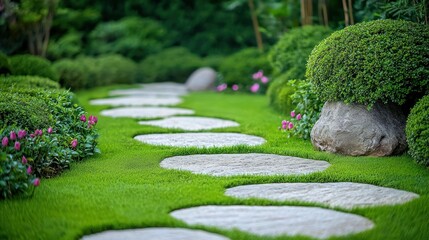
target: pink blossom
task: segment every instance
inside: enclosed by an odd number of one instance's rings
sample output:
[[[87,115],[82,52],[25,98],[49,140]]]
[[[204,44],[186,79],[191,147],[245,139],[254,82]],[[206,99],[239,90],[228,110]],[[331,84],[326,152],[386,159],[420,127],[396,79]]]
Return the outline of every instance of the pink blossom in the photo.
[[[53,132],[52,126],[51,128],[50,126],[47,130],[48,134],[52,134]]]
[[[71,147],[74,148],[76,148],[78,144],[78,143],[77,139],[73,139],[71,143]]]
[[[269,79],[265,76],[264,75],[261,79],[261,82],[265,84],[269,82]]]
[[[291,121],[288,126],[288,129],[292,129],[294,126],[294,125]]]
[[[16,141],[14,145],[15,150],[19,151],[21,146],[20,142]]]
[[[6,136],[2,139],[2,146],[4,147],[8,146],[9,140]]]
[[[96,123],[98,122],[98,118],[95,116],[91,115],[89,118],[89,121],[94,121],[92,122]]]
[[[85,115],[81,115],[83,116],[80,116],[80,120],[83,122],[87,121],[86,120],[86,116]]]
[[[18,133],[18,138],[21,139],[25,137],[27,133],[26,132],[25,130],[19,130]]]
[[[12,140],[16,140],[17,138],[17,136],[15,132],[13,131],[11,131],[10,134],[10,139]]]
[[[31,174],[32,172],[32,168],[30,165],[27,169],[27,174]]]
[[[30,134],[30,137],[33,138],[37,135],[34,134]]]
[[[290,114],[291,117],[294,118],[296,114],[295,115],[295,111],[292,111]]]
[[[225,84],[222,84],[218,86],[217,87],[217,91],[221,92],[225,90],[226,88],[227,90],[227,84],[223,83]]]
[[[34,179],[33,184],[36,188],[37,187],[40,185],[40,180],[41,179],[38,178]]]
[[[298,121],[302,119],[301,113],[300,115],[299,113],[296,117],[296,118]]]
[[[234,91],[237,91],[239,88],[240,87],[236,84],[235,83],[232,87],[233,92]]]
[[[22,156],[22,164],[27,164],[28,162],[28,161],[25,156]]]
[[[43,135],[43,131],[39,129],[36,129],[34,135],[36,136],[39,135],[37,136],[42,136]]]
[[[258,83],[256,83],[252,85],[250,89],[251,92],[255,93],[259,90],[259,86],[260,87]]]
[[[259,79],[263,77],[263,71],[261,70],[257,72],[252,75],[252,78],[255,80]]]
[[[280,123],[283,125],[285,125],[289,123],[289,121],[284,120]]]

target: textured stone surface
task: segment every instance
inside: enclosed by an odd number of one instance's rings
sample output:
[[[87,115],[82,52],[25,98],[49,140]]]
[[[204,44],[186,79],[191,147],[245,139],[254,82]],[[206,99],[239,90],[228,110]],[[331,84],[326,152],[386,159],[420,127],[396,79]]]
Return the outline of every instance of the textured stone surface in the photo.
[[[132,89],[114,90],[109,93],[109,95],[114,96],[123,95],[134,96],[155,97],[171,97],[182,96],[188,94],[184,91],[170,91],[152,90],[148,90],[143,88],[141,89]]]
[[[259,198],[282,201],[299,201],[323,204],[332,207],[339,207],[347,209],[351,209],[357,207],[363,207],[385,205],[391,205],[404,203],[418,197],[417,194],[405,191],[366,184],[346,182],[339,182],[337,183],[283,183],[263,184],[239,186],[227,189],[226,195],[241,198]]]
[[[191,74],[187,80],[185,85],[189,91],[201,91],[214,89],[214,85],[217,76],[216,71],[211,68],[207,67],[202,68],[198,69]]]
[[[239,126],[239,124],[233,121],[213,118],[199,117],[171,117],[166,119],[150,121],[140,121],[139,123],[143,125],[148,125],[157,126],[165,128],[170,128],[186,130],[191,131],[205,130],[219,128],[232,127]]]
[[[142,118],[152,118],[167,117],[177,115],[189,115],[194,114],[193,110],[178,108],[156,107],[123,107],[121,108],[117,108],[105,110],[101,111],[101,115],[105,116],[114,117],[121,117]]]
[[[285,156],[270,154],[260,154],[252,153],[250,154],[221,154],[199,155],[177,156],[164,159],[159,165],[164,168],[190,171],[199,174],[205,174],[217,176],[252,175],[301,175],[324,170],[330,166],[328,162]]]
[[[316,238],[327,238],[333,236],[341,236],[359,232],[371,229],[374,225],[371,221],[360,216],[336,211],[312,207],[271,206],[203,206],[173,211],[170,215],[191,225],[198,225],[211,226],[229,230],[235,228],[258,235],[270,236],[287,235],[304,235]]]
[[[91,100],[90,103],[93,105],[100,105],[121,106],[153,106],[172,105],[176,105],[182,102],[181,98],[175,97],[154,97],[134,96],[126,96],[128,97],[123,97],[111,98]]]
[[[180,147],[196,147],[200,148],[209,147],[225,147],[239,145],[246,145],[251,146],[260,145],[266,142],[264,139],[259,137],[249,135],[234,133],[178,133],[174,134],[156,134],[140,135],[135,137],[135,139],[144,143],[155,145],[171,146]]]
[[[381,104],[375,104],[372,110],[368,111],[365,105],[352,104],[348,105],[341,102],[326,102],[323,108],[319,119],[316,123],[311,132],[311,140],[314,147],[320,150],[354,156],[363,155],[384,156],[401,153],[406,150],[407,144],[404,130],[406,121],[406,118],[398,108]]]
[[[229,238],[224,237],[220,235],[206,232],[206,231],[175,228],[147,228],[143,229],[116,230],[107,231],[86,236],[81,239],[86,240],[146,240],[228,240]]]
[[[159,83],[153,83],[141,84],[142,87],[147,90],[156,91],[173,91],[178,92],[180,91],[185,92],[187,91],[186,88],[185,84],[178,83],[172,82],[161,82]]]

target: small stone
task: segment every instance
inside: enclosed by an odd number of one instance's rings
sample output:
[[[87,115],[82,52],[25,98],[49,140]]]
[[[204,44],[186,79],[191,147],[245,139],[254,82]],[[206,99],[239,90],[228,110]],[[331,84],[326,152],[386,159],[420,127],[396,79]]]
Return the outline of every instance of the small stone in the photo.
[[[195,230],[176,228],[147,228],[143,229],[116,230],[103,231],[105,232],[88,235],[83,237],[82,240],[135,240],[139,239],[148,240],[208,240],[229,240],[229,238],[224,237],[220,235],[199,230]]]
[[[96,105],[100,105],[121,106],[153,106],[172,105],[176,105],[182,102],[181,98],[175,97],[151,97],[131,96],[126,96],[128,97],[123,97],[111,98],[91,100],[89,104]]]
[[[227,189],[226,195],[241,198],[260,198],[278,201],[298,201],[323,204],[332,207],[339,207],[349,209],[360,207],[365,207],[400,204],[410,201],[420,196],[410,192],[367,184],[347,182],[337,182],[335,183],[284,183],[262,184],[240,186]]]
[[[202,225],[212,227],[216,227],[229,230],[237,229],[257,235],[273,237],[283,235],[295,236],[298,235],[303,235],[321,239],[336,236],[343,236],[368,230],[374,227],[374,224],[369,220],[363,217],[352,214],[314,207],[273,206],[201,206],[170,212],[171,216],[192,225]]]
[[[214,85],[217,76],[216,71],[211,68],[207,67],[203,67],[205,68],[200,68],[195,71],[190,75],[185,84],[188,90],[191,91],[201,91],[210,90],[214,89]]]
[[[126,89],[122,90],[116,90],[110,91],[109,95],[114,96],[122,95],[129,96],[133,96],[152,97],[175,97],[182,96],[188,94],[184,91],[165,91],[157,90],[137,89]]]
[[[177,115],[189,115],[194,114],[193,110],[178,108],[155,107],[123,107],[121,108],[117,108],[105,110],[101,111],[101,115],[105,116],[114,117],[120,117],[141,118],[154,118],[167,117]]]
[[[162,168],[181,170],[186,170],[196,174],[203,174],[217,176],[255,175],[267,176],[270,175],[302,175],[325,170],[331,165],[328,162],[271,154],[260,154],[252,153],[250,154],[220,154],[198,155],[176,156],[164,159],[160,164]]]
[[[169,128],[185,130],[192,131],[205,130],[218,128],[233,127],[239,126],[239,124],[233,121],[218,119],[214,118],[200,117],[171,117],[166,119],[150,121],[140,121],[139,124],[156,126],[165,128]]]
[[[142,87],[147,90],[156,91],[165,91],[182,92],[187,92],[185,84],[172,82],[160,82],[158,83],[151,83],[141,84]]]

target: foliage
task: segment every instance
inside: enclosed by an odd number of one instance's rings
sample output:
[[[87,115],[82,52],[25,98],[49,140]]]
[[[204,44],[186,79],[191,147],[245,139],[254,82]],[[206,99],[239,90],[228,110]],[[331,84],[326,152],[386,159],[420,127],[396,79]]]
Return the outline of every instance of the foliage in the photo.
[[[0,75],[9,74],[10,72],[10,66],[8,58],[6,55],[0,52]]]
[[[265,55],[260,53],[258,49],[254,48],[248,48],[237,52],[227,57],[221,64],[219,70],[223,77],[223,82],[229,86],[238,85],[241,89],[249,91],[251,87],[254,83],[251,79],[252,75],[256,72],[262,70],[265,76],[270,76],[272,72],[272,69],[267,60]]]
[[[18,90],[23,88],[27,88],[31,89],[33,88],[54,89],[59,89],[60,87],[59,83],[56,82],[47,78],[44,78],[36,76],[13,76],[1,77],[0,75],[0,88],[15,88]]]
[[[306,77],[314,84],[315,91],[322,101],[343,101],[347,103],[353,102],[371,106],[378,101],[386,103],[390,102],[402,105],[415,93],[428,91],[429,82],[429,67],[429,32],[428,26],[405,21],[387,20],[378,20],[357,24],[336,32],[319,44],[313,51],[308,61]]]
[[[304,79],[307,60],[313,48],[321,41],[332,33],[331,29],[321,26],[303,26],[305,27],[295,28],[284,34],[282,38],[276,43],[270,51],[268,58],[269,58],[270,63],[277,73],[288,73],[290,78],[288,79]]]
[[[70,32],[56,40],[57,41],[50,41],[47,52],[47,56],[51,59],[71,58],[77,56],[82,50],[81,34],[74,32]]]
[[[53,67],[59,75],[59,81],[62,86],[68,89],[77,90],[86,88],[90,85],[88,84],[89,78],[88,67],[78,61],[69,59],[61,59],[63,60],[56,61],[53,65]]]
[[[44,77],[55,81],[59,80],[57,74],[52,67],[49,61],[41,57],[30,55],[16,55],[9,58],[11,69],[11,75],[27,75]]]
[[[406,127],[406,132],[407,140],[409,148],[409,153],[418,163],[427,167],[429,166],[429,108],[429,95],[427,95],[419,100],[416,105],[412,109],[410,114],[408,117]]]
[[[175,47],[166,49],[157,54],[152,55],[148,57],[141,62],[139,67],[142,81],[145,82],[163,82],[168,81],[181,82],[185,82],[191,73],[200,67],[202,67],[202,62],[201,58],[196,55],[192,53],[187,49],[182,47]]]
[[[135,17],[128,17],[117,21],[101,23],[90,33],[90,40],[89,53],[98,55],[112,53],[121,54],[136,61],[142,59],[151,54],[159,52],[164,46],[165,37],[167,32],[163,26],[158,22],[152,19],[147,19]]]
[[[293,108],[292,100],[290,96],[295,92],[295,88],[289,84],[288,85],[289,78],[284,76],[285,75],[281,75],[275,79],[274,80],[270,85],[267,92],[267,96],[269,97],[269,102],[270,106],[274,108],[276,110],[284,114],[290,112]]]
[[[100,56],[96,59],[98,66],[98,71],[99,69],[98,76],[99,82],[104,85],[109,84],[121,83],[126,84],[135,83],[137,76],[137,64],[132,60],[117,54],[113,54],[109,55],[104,55]]]
[[[212,68],[216,70],[216,71],[220,69],[219,68],[222,62],[224,61],[225,57],[220,55],[211,55],[204,58],[203,61],[204,66],[207,66]]]

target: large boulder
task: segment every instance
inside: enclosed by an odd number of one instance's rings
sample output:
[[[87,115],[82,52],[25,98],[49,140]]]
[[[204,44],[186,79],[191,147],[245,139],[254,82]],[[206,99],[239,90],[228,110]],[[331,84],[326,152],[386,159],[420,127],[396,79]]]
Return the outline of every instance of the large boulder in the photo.
[[[203,67],[205,68],[200,68],[195,71],[190,75],[185,84],[188,90],[191,91],[202,91],[214,89],[214,84],[217,76],[216,71],[211,68],[207,67]]]
[[[380,156],[385,156],[399,154],[405,151],[407,147],[405,132],[406,117],[398,107],[391,105],[385,105],[377,102],[370,111],[366,106],[358,104],[346,104],[342,102],[326,102],[322,110],[321,115],[311,131],[311,140],[314,147],[320,150],[355,156],[363,155]]]

